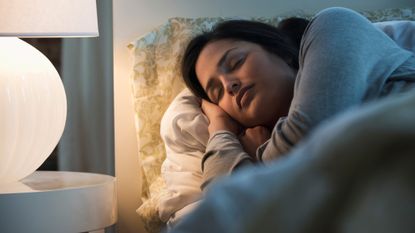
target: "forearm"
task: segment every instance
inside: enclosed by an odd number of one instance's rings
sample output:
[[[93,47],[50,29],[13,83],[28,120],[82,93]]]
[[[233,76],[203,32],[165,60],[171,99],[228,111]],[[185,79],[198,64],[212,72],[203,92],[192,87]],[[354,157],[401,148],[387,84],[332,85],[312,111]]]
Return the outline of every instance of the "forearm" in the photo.
[[[264,162],[274,160],[280,157],[289,152],[290,149],[301,140],[305,136],[312,126],[311,122],[307,115],[298,111],[293,111],[288,117],[280,118],[272,131],[270,139],[259,147],[257,151],[257,160]]]
[[[214,133],[210,138],[207,145],[206,152],[203,157],[202,162],[203,181],[201,189],[203,189],[213,180],[219,177],[229,175],[240,167],[249,164],[254,163],[252,159],[243,149],[241,144],[235,135],[228,131],[222,130]]]

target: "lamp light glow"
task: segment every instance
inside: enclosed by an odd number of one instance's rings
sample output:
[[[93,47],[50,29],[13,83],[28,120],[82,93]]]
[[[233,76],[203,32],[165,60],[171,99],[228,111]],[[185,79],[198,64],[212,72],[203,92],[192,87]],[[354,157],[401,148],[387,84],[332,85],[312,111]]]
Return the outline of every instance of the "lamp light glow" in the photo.
[[[0,183],[6,183],[18,180],[30,174],[38,168],[46,159],[53,150],[62,134],[64,128],[66,115],[66,98],[63,86],[58,73],[50,61],[39,51],[25,42],[17,38],[0,38],[0,70],[0,104],[2,111],[0,115],[0,153],[1,157],[0,168]]]
[[[96,6],[95,0],[0,0],[0,14],[3,18],[0,22],[0,79],[0,184],[17,181],[31,174],[45,161],[59,141],[63,131],[66,119],[66,97],[63,85],[58,73],[50,61],[40,52],[29,44],[15,37],[83,37],[98,36],[98,30]]]

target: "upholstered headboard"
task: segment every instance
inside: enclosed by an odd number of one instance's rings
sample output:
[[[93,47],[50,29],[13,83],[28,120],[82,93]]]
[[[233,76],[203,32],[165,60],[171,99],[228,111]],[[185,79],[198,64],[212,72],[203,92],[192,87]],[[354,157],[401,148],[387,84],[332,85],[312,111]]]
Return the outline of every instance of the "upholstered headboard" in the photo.
[[[139,208],[138,212],[143,219],[149,232],[154,232],[160,229],[160,223],[157,206],[158,199],[163,193],[164,183],[160,176],[160,168],[165,156],[164,146],[160,136],[160,121],[170,102],[184,87],[180,74],[180,61],[182,52],[191,37],[201,32],[209,29],[216,23],[227,18],[173,18],[154,30],[130,43],[129,47],[134,63],[131,79],[135,111],[136,132],[139,149],[139,155],[141,161],[143,181],[142,192],[143,205]],[[415,20],[415,8],[406,8],[361,12],[373,22],[406,19]],[[295,14],[265,18],[254,18],[252,19],[275,25],[284,18],[289,16],[312,17],[300,12]]]

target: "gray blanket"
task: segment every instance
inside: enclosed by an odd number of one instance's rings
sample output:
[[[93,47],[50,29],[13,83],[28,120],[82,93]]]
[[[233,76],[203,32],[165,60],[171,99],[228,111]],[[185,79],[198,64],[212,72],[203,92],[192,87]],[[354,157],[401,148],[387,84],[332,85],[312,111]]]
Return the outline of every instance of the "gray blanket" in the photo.
[[[367,232],[415,232],[415,177],[415,90],[407,94],[389,97],[377,102],[354,109],[317,129],[312,135],[287,156],[269,165],[243,170],[234,176],[225,178],[212,187],[198,209],[171,231],[175,233],[196,232],[211,232],[254,233],[279,232],[287,233],[306,232],[348,232],[352,233]]]

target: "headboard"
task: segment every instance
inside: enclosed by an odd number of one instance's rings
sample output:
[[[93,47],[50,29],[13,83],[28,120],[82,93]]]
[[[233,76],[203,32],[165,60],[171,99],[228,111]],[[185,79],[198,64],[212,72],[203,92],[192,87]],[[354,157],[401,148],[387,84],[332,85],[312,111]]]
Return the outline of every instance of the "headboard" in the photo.
[[[209,29],[216,23],[227,18],[171,18],[164,24],[145,35],[128,44],[134,64],[132,68],[131,81],[134,103],[136,132],[139,150],[139,156],[141,163],[141,170],[143,178],[142,195],[143,204],[138,210],[139,215],[143,218],[146,228],[150,232],[158,232],[162,226],[158,218],[157,205],[158,199],[163,193],[164,183],[160,176],[160,168],[165,156],[164,146],[159,133],[160,129],[160,121],[170,102],[184,87],[180,74],[180,61],[182,52],[190,38],[194,35]],[[361,12],[373,22],[404,19],[415,20],[415,8],[404,8],[400,9],[393,9]],[[274,25],[284,18],[290,16],[296,16],[310,18],[310,15],[299,12],[294,14],[277,16],[268,18],[251,18]]]

